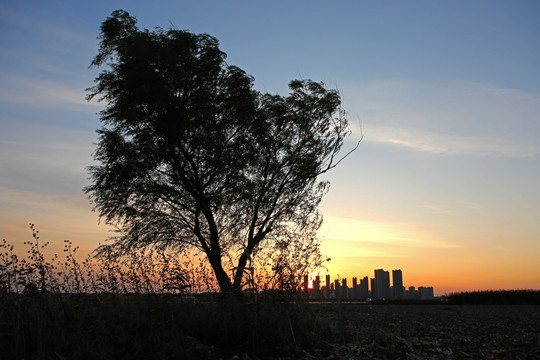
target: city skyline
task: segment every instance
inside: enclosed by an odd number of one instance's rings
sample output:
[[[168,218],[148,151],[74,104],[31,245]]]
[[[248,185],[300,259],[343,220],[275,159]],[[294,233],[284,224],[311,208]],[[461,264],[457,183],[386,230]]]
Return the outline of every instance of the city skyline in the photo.
[[[507,1],[399,2],[342,1],[338,3],[305,1],[285,2],[164,1],[157,5],[125,1],[59,2],[5,0],[0,5],[0,123],[0,235],[22,252],[30,235],[27,223],[35,223],[53,251],[60,252],[65,238],[79,245],[82,258],[107,239],[114,227],[100,223],[82,189],[89,184],[87,167],[92,165],[102,103],[85,101],[86,88],[92,86],[99,69],[87,68],[98,49],[99,26],[114,10],[124,9],[137,18],[142,28],[171,27],[216,36],[229,64],[238,66],[253,76],[256,90],[286,95],[289,80],[312,78],[340,91],[353,133],[344,146],[344,154],[362,138],[359,148],[324,177],[332,185],[319,206],[325,221],[318,232],[324,256],[333,259],[325,265],[330,276],[352,279],[355,274],[370,274],[373,269],[403,269],[405,283],[433,284],[437,294],[472,290],[540,288],[540,222],[540,117],[540,2],[527,0]]]
[[[358,281],[358,277],[352,277],[352,283],[348,283],[347,278],[340,278],[333,280],[330,274],[325,274],[325,282],[323,286],[319,275],[312,276],[306,275],[302,276],[301,290],[306,293],[313,299],[335,299],[366,300],[429,300],[435,297],[434,286],[412,286],[405,287],[403,284],[403,273],[401,269],[396,269],[392,270],[392,281],[390,284],[390,272],[383,269],[375,269],[373,278],[365,276]]]

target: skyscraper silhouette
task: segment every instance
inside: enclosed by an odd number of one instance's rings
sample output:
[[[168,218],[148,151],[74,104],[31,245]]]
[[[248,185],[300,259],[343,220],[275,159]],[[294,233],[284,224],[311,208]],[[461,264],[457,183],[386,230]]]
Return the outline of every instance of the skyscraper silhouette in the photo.
[[[328,298],[330,297],[331,283],[330,275],[328,273],[325,278],[325,297]]]
[[[318,274],[315,278],[315,280],[313,282],[313,290],[317,292],[320,291],[320,277]]]
[[[376,299],[387,299],[391,298],[390,285],[390,277],[389,272],[382,269],[376,269],[374,272],[375,274],[372,291],[372,296]]]
[[[367,299],[369,296],[369,279],[366,275],[364,278],[360,280],[360,286],[359,284],[360,290],[360,296],[359,294],[360,299]]]
[[[396,299],[403,299],[404,297],[404,293],[403,280],[401,268],[397,270],[392,270],[393,291],[394,291],[393,297]]]

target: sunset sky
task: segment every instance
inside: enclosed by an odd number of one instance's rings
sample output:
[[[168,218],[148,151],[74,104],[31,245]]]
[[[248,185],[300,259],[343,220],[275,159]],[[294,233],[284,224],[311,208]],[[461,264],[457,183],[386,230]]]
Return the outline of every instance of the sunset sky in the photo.
[[[540,1],[188,1],[5,1],[0,2],[0,236],[23,250],[22,243],[32,237],[27,223],[34,222],[45,240],[60,248],[64,239],[71,239],[86,254],[106,239],[108,228],[100,224],[81,188],[88,184],[86,168],[91,163],[102,104],[85,101],[85,88],[91,86],[99,70],[87,68],[97,49],[100,23],[115,9],[123,9],[138,18],[140,28],[171,27],[217,36],[229,62],[254,76],[257,90],[286,95],[288,81],[299,78],[321,81],[341,92],[353,132],[344,149],[351,149],[363,133],[359,148],[326,177],[332,185],[321,206],[325,221],[319,232],[325,254],[329,256],[328,270],[333,277],[372,276],[375,268],[402,269],[404,286],[434,286],[436,294],[463,290],[540,288]]]

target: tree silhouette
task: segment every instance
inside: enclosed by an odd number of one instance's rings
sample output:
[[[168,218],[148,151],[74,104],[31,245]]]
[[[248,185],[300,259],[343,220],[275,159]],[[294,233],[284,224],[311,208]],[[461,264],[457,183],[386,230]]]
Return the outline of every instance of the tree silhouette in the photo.
[[[107,103],[100,115],[103,126],[98,131],[99,138],[94,157],[99,164],[88,168],[92,184],[84,189],[102,219],[119,228],[111,246],[123,251],[148,246],[175,249],[189,248],[204,252],[222,291],[241,288],[244,271],[258,249],[273,246],[283,249],[296,242],[313,239],[322,219],[317,207],[328,186],[328,182],[318,182],[317,177],[337,165],[341,159],[337,157],[344,140],[350,133],[338,92],[310,80],[293,80],[289,85],[291,93],[286,97],[257,92],[253,88],[253,78],[240,69],[225,62],[226,54],[219,49],[218,40],[212,36],[173,29],[140,30],[134,17],[119,9],[102,23],[99,49],[90,66],[105,67],[95,80],[95,85],[88,89],[88,100],[97,97]]]

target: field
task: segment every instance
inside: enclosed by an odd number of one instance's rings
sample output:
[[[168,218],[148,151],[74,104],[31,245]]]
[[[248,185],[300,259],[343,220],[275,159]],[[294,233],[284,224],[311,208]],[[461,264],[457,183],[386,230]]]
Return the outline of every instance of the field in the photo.
[[[90,296],[68,297],[49,294],[18,295],[4,294],[0,299],[0,339],[3,358],[8,359],[204,359],[512,359],[540,359],[540,306],[530,305],[484,306],[458,305],[373,305],[353,303],[334,303],[312,304],[272,297],[260,299],[256,303],[225,300],[201,301],[182,301],[177,298],[148,295],[120,296]]]
[[[329,359],[540,359],[540,290],[489,291],[453,294],[444,302],[390,303],[306,302],[302,293],[270,290],[265,292],[240,294],[178,293],[187,278],[198,278],[175,272],[184,265],[155,253],[135,253],[119,262],[108,262],[102,259],[77,261],[76,249],[69,240],[64,243],[64,257],[45,255],[48,243],[39,243],[39,232],[30,224],[33,240],[25,243],[29,248],[26,257],[20,258],[14,253],[14,247],[4,240],[0,244],[0,359]]]
[[[333,305],[319,311],[329,318],[344,318],[344,332],[342,341],[348,345],[337,346],[333,352],[340,358],[377,359],[533,359],[540,359],[540,306],[484,306],[406,305],[385,305],[371,306],[347,304],[345,305]]]

